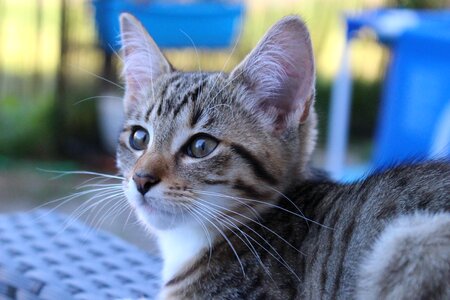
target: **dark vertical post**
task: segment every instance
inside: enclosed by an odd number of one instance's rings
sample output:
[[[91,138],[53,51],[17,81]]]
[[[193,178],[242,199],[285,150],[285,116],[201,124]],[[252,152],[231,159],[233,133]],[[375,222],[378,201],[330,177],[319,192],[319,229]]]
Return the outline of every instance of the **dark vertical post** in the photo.
[[[67,104],[65,99],[66,95],[66,81],[67,63],[68,41],[68,21],[67,23],[68,13],[67,0],[61,0],[60,15],[60,55],[56,81],[56,87],[54,103],[54,112],[53,119],[54,125],[53,127],[55,140],[58,154],[65,154],[65,134],[67,130],[66,123],[66,109]]]
[[[3,50],[2,45],[3,45],[2,41],[3,31],[3,22],[5,13],[6,5],[3,0],[0,0],[0,100],[3,95],[2,91],[4,90],[3,85],[3,73],[2,69],[3,57]]]
[[[102,77],[114,82],[116,82],[115,77],[115,70],[113,62],[113,55],[111,52],[103,50],[103,54],[104,58],[103,63]],[[101,88],[101,92],[103,92],[108,89],[109,89],[110,85],[111,84],[105,81],[102,81]]]
[[[33,92],[38,91],[39,87],[40,79],[40,72],[39,68],[40,62],[42,58],[41,56],[42,54],[41,52],[42,30],[43,0],[37,0],[36,17],[36,41],[35,39],[36,46],[34,56],[35,56],[34,61],[33,79],[32,86],[32,90]]]

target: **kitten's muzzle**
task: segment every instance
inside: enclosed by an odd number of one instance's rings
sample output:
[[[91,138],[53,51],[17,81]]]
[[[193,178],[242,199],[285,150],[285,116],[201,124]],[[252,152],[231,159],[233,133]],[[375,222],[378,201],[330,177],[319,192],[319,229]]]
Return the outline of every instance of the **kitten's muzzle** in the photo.
[[[147,173],[136,173],[133,175],[133,179],[136,185],[138,191],[144,196],[150,189],[161,181],[160,178],[157,177]]]

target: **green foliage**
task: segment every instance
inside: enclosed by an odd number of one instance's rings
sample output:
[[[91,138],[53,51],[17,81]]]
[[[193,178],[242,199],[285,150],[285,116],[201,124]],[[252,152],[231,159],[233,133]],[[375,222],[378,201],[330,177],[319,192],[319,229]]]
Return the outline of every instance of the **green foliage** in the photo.
[[[100,149],[96,117],[96,98],[74,105],[81,100],[99,95],[106,87],[101,85],[102,81],[90,73],[101,74],[102,55],[94,46],[96,38],[91,14],[86,14],[85,1],[69,1],[67,22],[70,30],[67,35],[68,51],[65,64],[61,64],[59,55],[59,36],[60,25],[59,2],[42,6],[43,28],[37,27],[36,6],[34,2],[19,5],[17,1],[7,0],[7,9],[0,12],[5,17],[0,31],[5,28],[15,28],[23,34],[20,47],[13,52],[5,52],[5,47],[0,45],[0,65],[3,69],[0,75],[11,79],[0,78],[2,85],[0,96],[0,155],[19,157],[50,157],[56,154],[71,157]],[[169,57],[176,67],[185,70],[197,70],[199,63],[204,70],[223,70],[228,71],[242,59],[254,46],[266,30],[275,22],[283,16],[294,13],[301,14],[310,28],[316,57],[322,63],[318,64],[317,107],[320,119],[321,140],[323,141],[326,134],[331,84],[330,78],[333,73],[335,62],[340,58],[336,51],[343,36],[341,18],[341,12],[345,10],[365,9],[365,1],[344,0],[340,1],[316,0],[295,2],[288,4],[276,3],[263,5],[258,9],[248,10],[244,28],[239,44],[230,59],[230,52],[200,52],[199,60],[195,51],[174,51]],[[351,132],[355,138],[370,138],[375,124],[377,107],[379,100],[379,82],[355,80],[354,85]],[[411,7],[424,3],[430,7],[445,0],[390,0],[393,5],[402,4]],[[65,81],[57,100],[53,92],[57,90],[56,65],[62,65]],[[42,78],[34,83],[33,71]],[[258,8],[259,0],[254,0],[252,8]],[[364,56],[369,56],[374,53],[364,50]],[[68,149],[67,153],[58,152],[61,148]],[[116,94],[120,95],[122,91],[117,89]],[[17,45],[11,42],[2,44]]]
[[[99,149],[101,148],[97,123],[97,102],[100,98],[95,98],[98,94],[98,89],[94,83],[98,83],[96,81],[92,81],[92,75],[87,75],[85,80],[78,82],[69,82],[67,88],[71,92],[66,94],[66,116],[65,114],[66,133],[70,139],[80,147],[91,147]]]
[[[381,95],[381,83],[378,81],[374,82],[370,82],[355,78],[353,81],[352,92],[352,101],[350,125],[350,134],[352,139],[357,140],[367,140],[373,137],[375,133],[374,130],[377,124],[377,118]],[[319,77],[316,86],[316,101],[315,105],[319,118],[319,143],[323,144],[325,142],[329,116],[330,102],[332,82]]]
[[[409,8],[414,9],[433,9],[444,8],[448,5],[446,0],[394,0],[393,2],[394,6]]]
[[[20,157],[33,155],[38,156],[45,156],[54,151],[50,127],[50,101],[47,100],[33,99],[33,101],[24,101],[15,97],[10,96],[0,100],[0,155],[8,154],[9,156]]]

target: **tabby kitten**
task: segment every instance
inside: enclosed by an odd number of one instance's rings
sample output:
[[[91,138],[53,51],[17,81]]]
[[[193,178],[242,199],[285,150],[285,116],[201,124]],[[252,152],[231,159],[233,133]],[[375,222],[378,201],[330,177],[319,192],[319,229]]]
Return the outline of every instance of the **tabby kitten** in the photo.
[[[117,153],[118,167],[125,177],[124,190],[139,219],[157,237],[164,262],[162,273],[163,286],[159,298],[166,299],[440,299],[450,297],[450,165],[445,162],[433,162],[420,165],[399,167],[369,177],[363,181],[349,185],[335,183],[317,174],[309,165],[316,138],[316,116],[313,105],[314,100],[315,68],[309,33],[300,19],[294,16],[284,18],[272,27],[255,48],[231,73],[181,72],[173,68],[138,21],[129,14],[123,14],[120,19],[124,58],[123,76],[126,83],[124,106],[126,118]]]

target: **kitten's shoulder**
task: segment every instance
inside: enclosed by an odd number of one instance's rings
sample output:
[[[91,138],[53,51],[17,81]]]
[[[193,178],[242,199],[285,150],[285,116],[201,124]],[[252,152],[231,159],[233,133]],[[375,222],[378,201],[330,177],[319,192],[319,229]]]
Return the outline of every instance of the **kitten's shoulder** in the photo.
[[[377,180],[384,178],[394,178],[403,177],[418,178],[425,177],[427,178],[437,176],[441,177],[450,176],[450,160],[432,160],[434,161],[419,162],[415,162],[404,164],[393,165],[383,170],[375,170],[369,178],[373,178]]]

